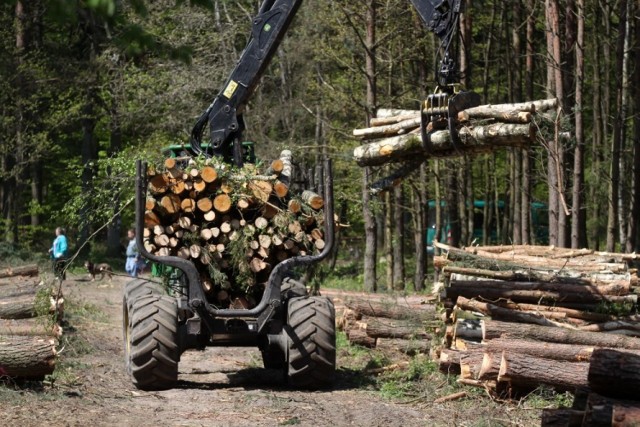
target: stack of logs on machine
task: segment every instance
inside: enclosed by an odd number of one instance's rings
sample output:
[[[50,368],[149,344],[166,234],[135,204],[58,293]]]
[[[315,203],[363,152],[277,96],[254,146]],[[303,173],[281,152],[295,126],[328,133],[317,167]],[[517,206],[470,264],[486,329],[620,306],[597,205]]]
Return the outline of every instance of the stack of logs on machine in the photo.
[[[448,326],[440,356],[440,369],[445,372],[458,374],[460,383],[484,388],[495,395],[509,396],[520,395],[542,386],[577,393],[575,408],[544,411],[543,426],[640,425],[640,400],[640,376],[640,317],[637,313],[638,274],[634,264],[639,255],[533,246],[472,247],[463,250],[436,243],[444,254],[434,258],[434,263],[441,272],[440,295],[445,308]]]
[[[0,380],[13,379],[40,380],[54,371],[56,361],[58,340],[62,334],[62,329],[59,323],[63,313],[63,299],[59,292],[59,287],[54,284],[46,285],[38,275],[38,268],[35,264],[0,270]]]
[[[274,160],[266,171],[261,172],[256,165],[246,165],[240,169],[217,163],[217,159],[183,158],[167,158],[162,166],[148,168],[148,193],[145,216],[144,244],[148,251],[159,256],[176,256],[193,261],[199,271],[209,302],[221,308],[252,308],[259,302],[270,273],[275,265],[294,256],[315,254],[324,249],[323,197],[308,188],[295,195],[291,187],[294,170],[291,151],[283,150],[279,159]]]

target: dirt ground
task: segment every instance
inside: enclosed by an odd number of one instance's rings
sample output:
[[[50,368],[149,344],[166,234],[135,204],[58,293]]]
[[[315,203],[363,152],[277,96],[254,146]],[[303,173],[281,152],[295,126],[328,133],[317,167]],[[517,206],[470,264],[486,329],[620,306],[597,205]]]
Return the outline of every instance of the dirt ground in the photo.
[[[486,398],[478,397],[474,399],[435,405],[429,396],[409,402],[395,402],[385,398],[362,378],[362,374],[346,367],[343,352],[338,355],[338,381],[332,390],[320,392],[295,391],[285,388],[279,372],[262,369],[260,353],[254,348],[209,348],[204,351],[190,351],[183,354],[180,364],[180,380],[178,388],[160,392],[145,392],[137,390],[131,383],[124,369],[121,330],[121,314],[122,289],[128,278],[117,275],[112,281],[88,282],[85,276],[72,276],[63,284],[68,307],[68,324],[57,372],[52,383],[41,388],[3,388],[0,392],[0,419],[3,425],[38,426],[272,426],[283,425],[324,426],[484,426],[539,425],[539,411],[496,405]]]

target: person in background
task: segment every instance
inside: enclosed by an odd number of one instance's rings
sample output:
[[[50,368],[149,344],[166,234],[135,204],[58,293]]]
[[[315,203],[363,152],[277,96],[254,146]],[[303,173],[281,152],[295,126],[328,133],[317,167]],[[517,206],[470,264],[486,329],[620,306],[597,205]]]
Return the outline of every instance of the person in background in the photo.
[[[137,247],[135,229],[129,229],[127,234],[129,241],[126,251],[126,259],[125,270],[130,276],[135,277],[144,272],[146,265],[144,261],[140,255]]]
[[[64,228],[58,226],[55,230],[56,238],[54,239],[52,247],[49,249],[49,253],[53,261],[53,265],[54,273],[57,278],[64,279],[66,278],[65,266],[66,258],[67,258],[68,244]]]

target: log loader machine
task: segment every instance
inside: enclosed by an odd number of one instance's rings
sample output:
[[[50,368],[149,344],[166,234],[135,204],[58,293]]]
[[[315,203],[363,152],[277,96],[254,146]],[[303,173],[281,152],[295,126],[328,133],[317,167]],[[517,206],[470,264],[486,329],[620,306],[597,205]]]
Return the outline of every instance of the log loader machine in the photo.
[[[289,275],[293,268],[309,266],[322,260],[331,252],[334,242],[334,222],[331,163],[325,160],[323,168],[325,247],[318,255],[297,256],[278,263],[271,272],[261,299],[255,307],[248,309],[218,308],[207,300],[201,279],[193,262],[174,256],[156,256],[145,249],[143,237],[146,191],[147,163],[138,160],[136,179],[136,211],[137,245],[142,256],[173,271],[169,283],[169,291],[153,280],[136,279],[126,284],[123,305],[123,326],[126,369],[139,389],[153,390],[173,388],[178,382],[178,364],[182,353],[189,349],[202,349],[208,346],[234,346],[257,347],[261,350],[265,367],[282,370],[284,377],[291,386],[312,389],[330,386],[334,380],[336,365],[335,330],[335,312],[332,302],[326,297],[309,295],[304,285],[292,279]],[[247,146],[242,140],[244,127],[243,111],[303,0],[264,0],[252,22],[251,36],[232,73],[218,94],[194,125],[189,145],[181,149],[191,156],[218,157],[239,167],[250,157],[246,155]],[[460,109],[479,104],[476,94],[459,91],[456,62],[452,52],[463,0],[410,0],[426,26],[442,40],[442,59],[437,73],[438,87],[421,106],[423,143],[428,150],[431,122],[446,122],[455,136],[454,121]],[[210,141],[203,143],[203,135],[208,124]]]

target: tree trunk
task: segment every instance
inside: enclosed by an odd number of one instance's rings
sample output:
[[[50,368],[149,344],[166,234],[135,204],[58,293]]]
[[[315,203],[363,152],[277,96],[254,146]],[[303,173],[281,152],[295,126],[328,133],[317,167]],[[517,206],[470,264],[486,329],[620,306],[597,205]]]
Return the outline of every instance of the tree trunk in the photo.
[[[582,425],[582,421],[584,417],[584,411],[572,409],[566,409],[543,409],[541,417],[541,427],[577,427]]]
[[[621,336],[596,332],[587,332],[554,327],[549,327],[525,324],[509,323],[490,320],[485,320],[482,325],[483,331],[483,340],[488,340],[501,337],[508,337],[516,339],[528,339],[546,342],[551,342],[569,344],[591,345],[602,347],[634,349],[640,349],[640,339],[631,337]]]
[[[639,224],[640,218],[640,63],[637,58],[640,58],[640,26],[636,21],[635,28],[635,43],[631,54],[635,59],[635,67],[632,76],[633,83],[631,88],[634,101],[633,110],[634,110],[633,127],[633,172],[632,170],[633,181],[630,205],[629,224],[626,252],[637,252],[640,248],[640,228]],[[640,12],[640,7],[636,6],[635,13]]]
[[[405,200],[403,187],[401,183],[394,188],[394,235],[392,240],[393,250],[393,289],[398,290],[405,290],[405,267],[404,260],[405,256],[404,245],[405,239],[404,208]]]
[[[574,391],[577,387],[585,387],[588,385],[587,378],[589,367],[589,363],[560,361],[541,358],[505,351],[502,356],[498,379],[499,382],[509,382],[513,388],[536,386],[540,384],[545,384],[560,390]]]
[[[53,373],[57,354],[55,340],[49,337],[33,336],[0,336],[0,375],[4,376],[37,379]]]
[[[23,266],[15,267],[11,267],[4,269],[0,270],[0,278],[3,278],[19,276],[38,276],[38,267],[35,263]]]
[[[390,290],[394,289],[394,251],[393,232],[394,228],[393,213],[394,206],[391,202],[391,192],[386,192],[384,195],[384,252],[386,264],[386,289]]]
[[[618,398],[637,399],[640,394],[640,355],[617,350],[605,349],[595,349],[591,357],[588,378],[590,389],[597,393]]]
[[[436,314],[433,306],[417,306],[417,307],[405,305],[382,302],[366,301],[357,301],[346,301],[345,305],[352,310],[364,316],[375,317],[380,317],[392,319],[412,319],[419,322],[435,319]]]
[[[614,76],[616,76],[616,112],[611,150],[610,177],[608,184],[608,200],[607,241],[606,250],[611,252],[615,251],[618,228],[618,217],[619,211],[618,206],[620,194],[620,160],[624,122],[626,120],[625,113],[623,106],[624,102],[623,97],[624,90],[622,77],[625,53],[624,48],[626,29],[626,22],[627,0],[621,0],[618,10],[621,14],[619,23],[617,43],[616,44],[616,63]]]
[[[363,202],[363,215],[365,234],[364,277],[364,289],[368,292],[374,292],[377,290],[376,273],[377,255],[376,224],[374,215],[372,211],[370,195],[369,191],[371,171],[370,168],[364,168],[363,173],[363,184],[362,188]],[[366,49],[366,74],[367,90],[366,94],[367,106],[367,119],[368,125],[371,118],[376,116],[377,101],[376,66],[376,52],[375,48],[376,40],[376,24],[377,0],[370,0],[367,2],[366,19],[366,39],[364,48]]]
[[[588,362],[595,348],[593,346],[589,346],[578,344],[568,344],[543,342],[525,339],[506,338],[497,338],[489,340],[485,343],[486,351],[493,353],[499,353],[505,351],[533,356],[539,358],[577,362]]]
[[[368,336],[376,338],[428,339],[430,338],[420,323],[416,324],[412,322],[400,320],[392,320],[377,318],[367,318],[362,321],[366,323],[366,331]]]
[[[575,124],[576,146],[574,150],[574,172],[572,202],[572,213],[571,246],[573,248],[587,247],[586,224],[586,210],[584,194],[585,190],[584,175],[584,161],[585,141],[582,109],[583,109],[584,53],[584,0],[577,0],[577,25],[576,62],[576,74],[575,78],[576,86],[575,102],[576,106],[575,111]]]

